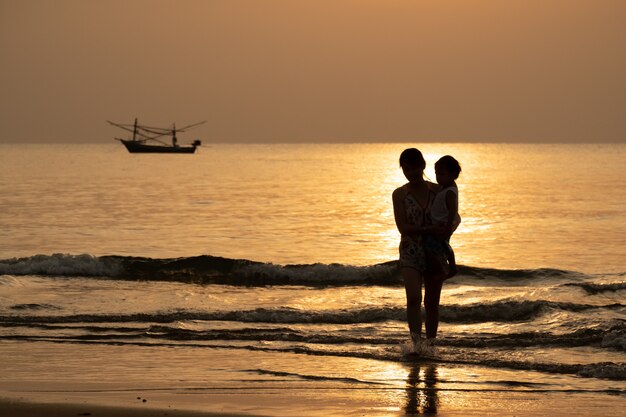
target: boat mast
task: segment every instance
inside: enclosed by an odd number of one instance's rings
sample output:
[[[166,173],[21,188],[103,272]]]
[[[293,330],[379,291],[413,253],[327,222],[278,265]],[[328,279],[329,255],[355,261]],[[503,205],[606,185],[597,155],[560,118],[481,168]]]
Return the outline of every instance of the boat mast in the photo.
[[[138,121],[136,117],[135,119],[133,133],[133,141],[137,140],[136,139]]]

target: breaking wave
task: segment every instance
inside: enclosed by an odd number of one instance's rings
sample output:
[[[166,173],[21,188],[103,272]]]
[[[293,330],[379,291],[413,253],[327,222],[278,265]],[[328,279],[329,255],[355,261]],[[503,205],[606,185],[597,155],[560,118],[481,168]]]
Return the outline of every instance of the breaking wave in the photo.
[[[279,285],[327,286],[381,285],[386,286],[400,286],[402,283],[396,261],[364,266],[337,264],[305,264],[283,265],[205,255],[201,256],[163,259],[142,257],[53,254],[0,260],[0,275],[36,275],[62,277],[92,277],[131,280],[174,281],[197,283],[256,286]],[[510,281],[555,278],[578,280],[585,277],[583,273],[549,268],[510,270],[461,266],[458,279],[471,278],[482,280],[493,279]],[[586,291],[594,291],[594,286],[584,287],[580,284]],[[611,291],[613,287],[605,287],[601,291]]]
[[[258,308],[250,310],[218,311],[183,311],[125,314],[89,314],[46,316],[4,315],[0,316],[0,323],[79,323],[86,322],[115,323],[135,322],[170,323],[180,321],[232,321],[245,323],[324,324],[345,324],[374,323],[392,320],[405,321],[405,307],[375,307],[359,309],[328,310],[314,311],[282,307],[275,308]],[[510,322],[527,321],[553,310],[576,312],[603,309],[620,309],[626,307],[622,304],[611,304],[602,306],[539,300],[535,301],[502,301],[465,305],[441,305],[440,310],[440,318],[443,322],[454,323]],[[13,309],[23,309],[20,304]]]
[[[591,295],[594,295],[606,292],[615,292],[623,290],[626,290],[626,282],[610,283],[604,284],[592,283],[572,283],[564,284],[565,286],[582,288],[586,292]]]

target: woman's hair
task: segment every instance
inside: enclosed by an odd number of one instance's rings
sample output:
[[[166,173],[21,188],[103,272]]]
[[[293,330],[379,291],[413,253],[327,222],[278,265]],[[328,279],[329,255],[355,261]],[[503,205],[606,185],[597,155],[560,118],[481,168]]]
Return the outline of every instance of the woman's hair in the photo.
[[[450,155],[446,155],[439,159],[435,164],[435,171],[439,168],[444,168],[449,172],[453,174],[455,179],[458,178],[461,171],[461,167],[458,161]]]
[[[401,167],[405,166],[420,167],[425,168],[425,161],[422,154],[418,149],[414,148],[408,148],[403,151],[400,156],[399,163]]]

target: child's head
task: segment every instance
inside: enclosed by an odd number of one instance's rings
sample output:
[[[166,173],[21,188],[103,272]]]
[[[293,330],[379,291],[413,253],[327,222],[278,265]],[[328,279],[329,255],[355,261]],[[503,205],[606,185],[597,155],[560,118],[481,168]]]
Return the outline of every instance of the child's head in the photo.
[[[447,155],[438,160],[435,164],[435,170],[437,182],[441,185],[445,185],[452,184],[458,177],[461,171],[461,167],[458,161],[451,156]]]
[[[418,149],[414,148],[405,149],[401,154],[399,162],[405,176],[410,182],[419,178],[423,178],[423,172],[425,168],[425,161],[422,154]]]

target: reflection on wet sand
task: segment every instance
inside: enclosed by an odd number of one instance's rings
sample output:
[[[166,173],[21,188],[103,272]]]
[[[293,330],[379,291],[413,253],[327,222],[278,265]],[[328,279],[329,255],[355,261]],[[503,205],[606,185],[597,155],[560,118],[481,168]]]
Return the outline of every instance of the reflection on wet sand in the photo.
[[[425,365],[415,364],[411,368],[407,378],[406,390],[407,398],[405,409],[406,415],[432,414],[436,414],[438,401],[437,392],[437,369],[435,364],[429,364]]]

